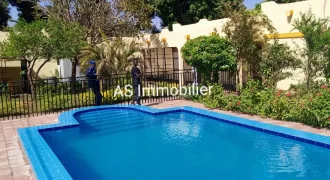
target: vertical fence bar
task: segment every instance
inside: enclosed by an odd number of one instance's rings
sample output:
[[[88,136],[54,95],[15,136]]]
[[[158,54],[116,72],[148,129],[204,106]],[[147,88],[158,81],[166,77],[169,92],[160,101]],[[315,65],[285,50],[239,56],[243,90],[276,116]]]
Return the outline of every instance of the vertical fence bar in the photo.
[[[62,89],[61,87],[60,92],[61,90],[60,95],[60,100],[59,105],[61,109],[62,112],[65,108],[65,105],[62,103],[67,101],[65,101],[65,94],[66,90],[65,92],[66,85],[66,81],[64,80],[62,80],[61,85]]]
[[[34,108],[36,109],[34,113],[33,111],[33,115],[36,114],[38,116],[39,115],[38,108],[39,110],[38,106],[38,102],[39,102],[40,107],[41,105],[41,101],[38,101],[37,96],[36,93],[38,88],[41,88],[35,83],[34,82],[34,87],[33,87],[34,89],[31,93],[31,99],[34,103],[35,102],[36,107]]]
[[[28,116],[29,118],[32,110],[33,112],[32,108],[33,110],[33,105],[34,104],[30,103],[29,98],[29,94],[26,94],[26,96],[28,104]]]
[[[13,98],[14,102],[14,107],[15,109],[13,111],[16,119],[18,117],[18,113],[16,99],[17,96],[16,93],[17,88],[14,84],[14,94]]]
[[[109,89],[110,97],[109,95],[110,99],[109,97],[109,103],[112,104],[113,104],[114,99],[115,99],[113,90],[111,89],[113,89],[112,86],[113,82],[113,78],[110,78],[109,81]]]
[[[12,101],[11,101],[11,93],[9,94],[9,98],[10,98],[10,111],[9,112],[11,117],[13,116],[13,113],[12,113]],[[8,102],[8,99],[6,98],[6,102]],[[8,108],[7,108],[7,112],[8,112]],[[6,96],[7,97],[7,96]]]
[[[23,114],[24,118],[26,115],[26,111],[24,110],[26,110],[25,105],[29,103],[26,103],[25,100],[25,96],[23,93],[22,97],[23,109]],[[29,108],[29,107],[28,106],[28,108]]]
[[[4,103],[4,98],[3,97],[5,93],[6,95],[6,85],[5,87],[1,92],[1,98],[0,96],[1,100],[1,114],[3,119],[5,116],[5,111],[4,113],[5,108]],[[5,102],[7,103],[6,100]]]
[[[37,95],[40,96],[41,100],[40,98],[40,102],[43,102],[43,108],[41,104],[40,108],[41,114],[43,110],[45,115],[46,115],[46,103],[49,108],[49,99],[48,92],[50,88],[51,90],[51,86],[48,79],[46,79],[46,84],[44,84],[44,82],[40,85],[42,89],[42,96],[41,94]],[[46,94],[46,98],[45,96]]]
[[[68,105],[68,109],[74,108],[73,100],[72,95],[74,92],[75,94],[75,86],[74,81],[76,81],[76,77],[75,80],[71,79],[70,80],[70,94],[68,94],[70,101],[71,102],[69,106]]]

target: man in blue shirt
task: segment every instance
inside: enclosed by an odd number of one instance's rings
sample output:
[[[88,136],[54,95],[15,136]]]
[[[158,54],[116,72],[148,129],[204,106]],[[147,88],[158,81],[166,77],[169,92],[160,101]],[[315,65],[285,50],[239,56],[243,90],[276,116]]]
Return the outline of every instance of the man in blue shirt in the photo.
[[[138,59],[133,58],[133,66],[131,70],[132,78],[133,89],[134,93],[134,97],[132,101],[134,101],[131,103],[135,104],[135,100],[139,106],[140,104],[141,106],[140,100],[140,96],[142,93],[142,88],[141,81],[142,73],[138,67]]]
[[[97,106],[101,105],[102,100],[102,96],[100,90],[100,86],[98,78],[97,80],[96,68],[96,64],[94,60],[92,60],[90,61],[90,65],[91,65],[87,71],[86,76],[88,79],[88,84],[89,86],[92,90],[95,96],[95,105]]]

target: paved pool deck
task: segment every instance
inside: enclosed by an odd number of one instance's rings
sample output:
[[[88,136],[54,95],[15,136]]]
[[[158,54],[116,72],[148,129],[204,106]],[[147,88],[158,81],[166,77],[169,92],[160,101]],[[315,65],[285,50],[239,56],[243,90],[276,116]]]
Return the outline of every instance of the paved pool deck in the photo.
[[[0,121],[0,180],[30,180],[35,179],[30,165],[28,162],[26,157],[21,148],[19,141],[17,132],[17,128],[27,127],[40,125],[51,124],[57,123],[57,118],[58,114],[52,114],[50,115],[9,120]],[[218,110],[211,110],[213,111],[237,116],[277,125],[314,133],[327,136],[330,136],[330,130],[324,129],[318,129],[307,126],[299,123],[282,121],[273,120],[268,118],[264,119],[257,116],[253,116],[231,112]],[[207,109],[203,104],[182,100],[174,100],[176,101],[171,101],[152,103],[144,104],[151,107],[158,108],[166,108],[178,106],[191,106],[199,108]]]

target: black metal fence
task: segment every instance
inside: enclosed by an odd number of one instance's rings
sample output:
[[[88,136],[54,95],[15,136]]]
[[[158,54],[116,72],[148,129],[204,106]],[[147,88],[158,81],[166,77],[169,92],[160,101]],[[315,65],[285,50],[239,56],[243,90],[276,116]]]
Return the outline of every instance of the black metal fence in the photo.
[[[85,77],[81,77],[72,82],[68,79],[39,80],[29,83],[24,81],[18,82],[4,82],[0,84],[0,119],[14,119],[29,116],[39,116],[76,108],[92,106],[95,104],[95,95],[88,85],[88,81]],[[200,79],[195,72],[189,71],[184,71],[182,72],[161,73],[153,74],[144,74],[142,79],[143,95],[141,99],[142,104],[148,103],[149,104],[164,101],[179,99],[183,97],[180,94],[172,91],[180,87],[189,88],[194,83],[200,83]],[[129,104],[133,97],[131,85],[132,85],[132,80],[130,75],[115,75],[111,77],[104,77],[99,79],[103,105],[118,104]],[[235,81],[224,75],[223,74],[224,84],[225,89],[229,91],[235,91]],[[24,93],[23,90],[27,83],[32,93]]]

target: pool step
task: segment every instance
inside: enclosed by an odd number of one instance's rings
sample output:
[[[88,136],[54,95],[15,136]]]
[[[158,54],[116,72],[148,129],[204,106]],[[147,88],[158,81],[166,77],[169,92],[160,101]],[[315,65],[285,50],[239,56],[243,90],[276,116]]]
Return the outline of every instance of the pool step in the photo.
[[[112,111],[108,110],[110,111],[101,111],[98,113],[88,113],[79,115],[78,120],[80,122],[86,122],[97,121],[101,119],[108,118],[120,117],[125,116],[132,115],[132,113],[130,113],[123,111],[117,112],[119,111]],[[135,111],[134,114],[137,114]]]
[[[166,122],[166,120],[142,120],[133,122],[123,125],[114,126],[112,125],[108,126],[104,126],[92,127],[93,130],[91,132],[93,135],[94,133],[101,134],[105,134],[121,132],[128,131],[135,129],[148,127],[152,126]]]
[[[80,127],[85,128],[86,131],[90,131],[90,133],[108,133],[124,131],[145,127],[152,126],[157,124],[166,123],[172,121],[178,120],[182,118],[180,114],[170,114],[155,116],[141,112],[136,111],[132,112],[129,112],[125,110],[116,111],[110,110],[108,111],[100,111],[99,115],[95,115],[95,113],[85,114],[80,115],[79,119]]]
[[[107,127],[109,127],[114,126],[112,127],[121,126],[128,124],[134,123],[142,121],[149,121],[155,119],[153,118],[147,117],[149,118],[143,117],[120,117],[122,118],[110,119],[105,119],[97,121],[89,122],[84,122],[79,125],[82,127],[100,128]]]

